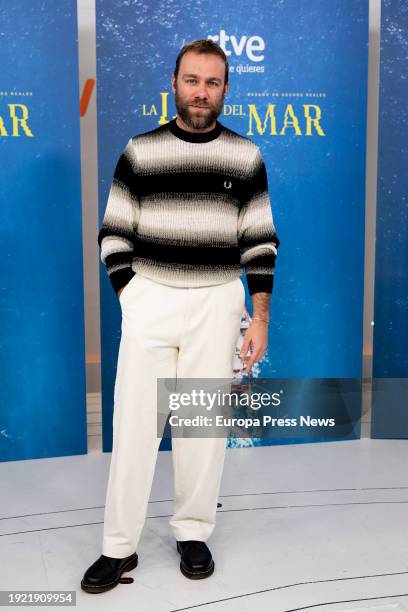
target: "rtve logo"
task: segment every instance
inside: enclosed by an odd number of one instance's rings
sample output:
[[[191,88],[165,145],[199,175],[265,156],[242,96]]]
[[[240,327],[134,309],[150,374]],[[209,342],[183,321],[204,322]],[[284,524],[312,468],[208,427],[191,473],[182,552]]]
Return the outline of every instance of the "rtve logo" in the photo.
[[[263,38],[257,35],[248,37],[246,36],[242,36],[238,39],[235,35],[227,35],[225,30],[220,30],[219,35],[210,35],[206,38],[216,41],[222,48],[228,57],[233,51],[236,56],[240,57],[244,50],[247,56],[250,61],[259,62],[264,60],[264,54],[259,53],[265,50],[265,42]],[[232,50],[227,49],[227,43],[229,40],[231,44]]]

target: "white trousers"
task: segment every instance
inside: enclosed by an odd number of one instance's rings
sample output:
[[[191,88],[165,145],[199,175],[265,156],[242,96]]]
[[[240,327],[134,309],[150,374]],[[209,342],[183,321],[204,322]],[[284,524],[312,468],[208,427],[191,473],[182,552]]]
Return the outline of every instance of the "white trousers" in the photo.
[[[240,331],[240,324],[245,302],[245,289],[240,278],[222,284],[205,287],[183,288],[165,285],[136,274],[124,288],[119,297],[122,313],[122,325],[114,392],[113,441],[104,517],[103,555],[122,559],[136,551],[146,515],[160,440],[157,430],[157,378],[233,378],[234,353]],[[215,526],[217,505],[226,449],[226,438],[178,438],[172,437],[172,450],[174,485],[174,513],[169,523],[176,539],[207,541]]]

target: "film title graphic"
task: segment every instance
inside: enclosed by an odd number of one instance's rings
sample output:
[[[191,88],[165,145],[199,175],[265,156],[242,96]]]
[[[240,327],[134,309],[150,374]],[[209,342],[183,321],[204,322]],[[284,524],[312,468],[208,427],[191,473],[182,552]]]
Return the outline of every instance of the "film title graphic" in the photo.
[[[302,104],[295,107],[291,102],[282,106],[271,103],[261,109],[255,103],[248,103],[245,110],[245,104],[224,104],[223,116],[238,116],[247,117],[247,136],[259,135],[282,136],[288,135],[303,136],[326,136],[321,124],[322,114],[321,107],[316,104]],[[35,137],[30,127],[29,120],[29,109],[26,104],[10,103],[5,105],[0,118],[0,137]],[[153,104],[149,106],[142,104],[142,116],[157,116],[157,125],[164,125],[172,118],[169,114],[168,107],[168,99],[169,93],[163,91],[160,95],[161,101],[160,105]]]

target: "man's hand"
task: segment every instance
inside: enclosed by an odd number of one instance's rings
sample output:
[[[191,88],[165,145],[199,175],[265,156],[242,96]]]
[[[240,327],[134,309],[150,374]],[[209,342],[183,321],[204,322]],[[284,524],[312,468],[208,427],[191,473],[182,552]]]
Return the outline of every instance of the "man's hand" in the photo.
[[[254,320],[248,328],[245,334],[240,356],[246,367],[248,376],[250,376],[251,369],[254,363],[259,361],[262,358],[266,351],[268,343],[268,323],[260,320]],[[251,346],[252,352],[250,356],[246,355]]]
[[[248,378],[250,373],[253,364],[261,359],[267,350],[268,340],[269,303],[271,294],[266,292],[258,292],[252,295],[253,307],[253,319],[245,334],[240,356],[245,363],[247,370]],[[250,348],[252,352],[250,356],[246,355]]]

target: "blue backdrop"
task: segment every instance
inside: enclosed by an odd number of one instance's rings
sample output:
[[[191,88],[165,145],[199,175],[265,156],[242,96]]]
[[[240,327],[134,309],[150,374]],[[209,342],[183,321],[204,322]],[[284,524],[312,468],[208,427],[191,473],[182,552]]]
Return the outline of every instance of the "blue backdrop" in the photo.
[[[170,82],[177,54],[184,43],[199,38],[216,37],[228,54],[231,67],[230,88],[220,120],[225,125],[253,139],[260,146],[267,166],[270,194],[274,218],[280,240],[271,313],[269,348],[255,375],[264,377],[345,378],[360,379],[362,370],[365,168],[368,25],[368,1],[328,0],[253,2],[250,6],[242,0],[204,3],[157,1],[124,3],[119,0],[97,0],[97,51],[98,131],[101,223],[116,162],[130,136],[152,129],[172,118],[175,112]],[[107,278],[106,271],[101,269],[101,308],[104,450],[110,450],[113,388],[120,331],[120,307]],[[360,435],[358,423],[351,437]]]
[[[2,375],[0,390],[0,457],[2,461],[86,453],[86,416],[80,166],[80,144],[76,0],[66,0],[57,3],[52,0],[13,0],[2,13],[2,37],[0,112],[0,195],[1,203],[0,240],[2,251],[0,274],[0,367]]]
[[[373,360],[372,438],[408,438],[408,432],[408,208],[407,170],[408,166],[407,88],[408,70],[407,66],[408,14],[406,2],[383,0],[381,17],[380,90],[379,109],[378,178],[376,236],[376,261]]]

